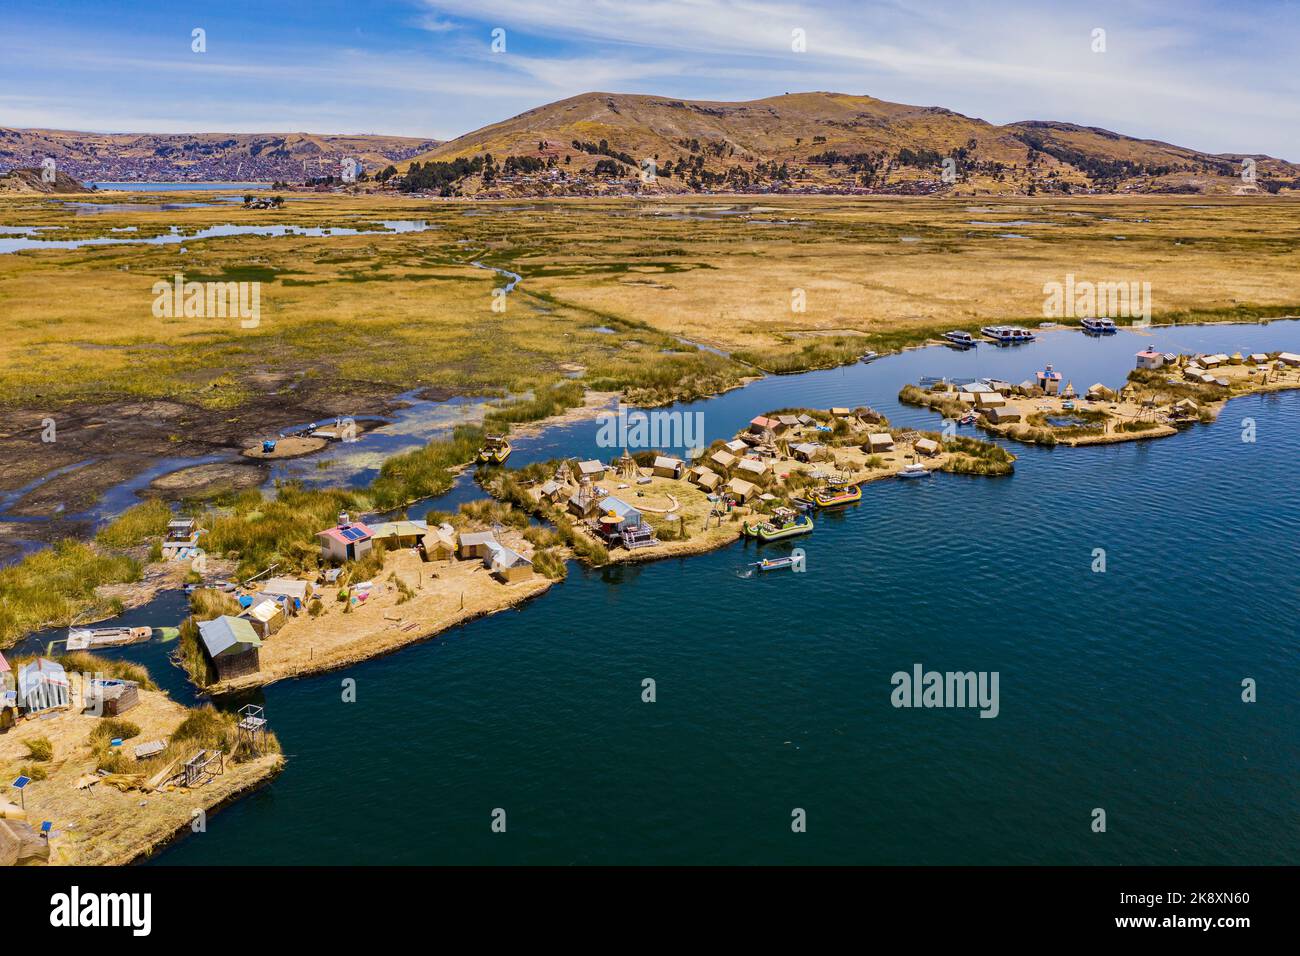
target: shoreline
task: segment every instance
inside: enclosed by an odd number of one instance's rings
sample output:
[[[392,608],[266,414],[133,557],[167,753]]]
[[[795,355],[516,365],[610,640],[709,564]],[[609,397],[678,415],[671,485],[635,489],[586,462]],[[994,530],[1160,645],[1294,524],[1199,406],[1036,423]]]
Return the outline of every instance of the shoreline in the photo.
[[[124,708],[120,719],[83,711],[85,676],[69,672],[72,682],[68,707],[43,712],[39,718],[25,717],[0,737],[0,766],[32,776],[22,808],[0,806],[11,822],[33,826],[46,819],[54,826],[44,846],[49,858],[27,862],[53,866],[121,866],[140,861],[191,832],[204,832],[208,817],[273,780],[284,768],[286,760],[272,736],[261,755],[240,754],[233,733],[235,717],[205,716],[205,709],[185,707],[151,685],[142,667],[118,668],[139,682],[137,703]],[[220,770],[191,788],[173,783],[184,761],[201,751],[211,752],[221,750]],[[135,745],[157,740],[166,748],[158,756],[132,760]],[[81,659],[82,666],[113,670],[112,660],[90,657]],[[35,759],[30,748],[42,742],[48,747],[46,759]],[[123,738],[120,748],[105,747],[112,734]],[[206,729],[183,731],[197,722]]]
[[[1206,394],[1207,385],[1175,380],[1168,376],[1195,362],[1195,357],[1179,356],[1177,362],[1149,372],[1134,370],[1119,390],[1106,389],[1093,398],[1025,393],[1021,388],[1001,389],[996,405],[946,390],[939,391],[906,384],[897,397],[902,404],[927,408],[953,420],[971,412],[977,416],[973,426],[996,436],[1020,443],[1051,446],[1082,447],[1172,437],[1193,424],[1213,424],[1233,399],[1300,389],[1300,367],[1290,366],[1273,357],[1265,366],[1241,359],[1215,368],[1224,391]],[[1075,420],[1069,425],[1054,425],[1048,416]],[[1145,381],[1143,375],[1164,378],[1162,382]],[[1252,380],[1258,371],[1261,379],[1273,374],[1273,381]],[[1162,404],[1155,403],[1162,390],[1167,400]],[[1140,398],[1143,390],[1151,393],[1145,401]]]
[[[204,686],[195,685],[200,692],[215,699],[286,680],[324,674],[391,654],[408,646],[430,640],[462,624],[516,608],[548,591],[557,582],[537,573],[528,581],[495,585],[502,590],[486,599],[480,597],[467,606],[458,608],[448,616],[394,620],[387,616],[394,604],[378,598],[372,598],[348,614],[365,617],[365,622],[349,622],[365,629],[338,638],[335,643],[324,645],[323,653],[317,654],[318,643],[307,645],[305,658],[303,645],[287,646],[289,641],[302,639],[302,632],[310,628],[318,629],[322,618],[311,618],[304,612],[287,623],[261,646],[272,655],[270,668]],[[407,608],[404,614],[419,611],[422,598],[426,598],[424,612],[432,611],[442,595],[431,593],[419,595],[394,608]],[[474,564],[461,577],[478,572],[485,576],[487,572],[471,560],[461,564]],[[410,569],[393,567],[391,560],[384,570],[385,574]],[[405,631],[399,625],[404,623],[417,625]],[[343,613],[330,609],[328,615]]]

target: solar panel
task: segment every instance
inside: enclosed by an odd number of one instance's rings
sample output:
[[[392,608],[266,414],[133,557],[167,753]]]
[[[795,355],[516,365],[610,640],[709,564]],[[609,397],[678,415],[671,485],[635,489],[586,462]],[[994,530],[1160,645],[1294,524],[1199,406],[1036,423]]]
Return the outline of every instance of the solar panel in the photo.
[[[353,528],[347,528],[342,531],[345,538],[350,541],[354,541],[364,536],[364,532],[359,529]]]
[[[30,777],[20,775],[12,784],[12,787],[20,790],[26,787],[31,781]]]

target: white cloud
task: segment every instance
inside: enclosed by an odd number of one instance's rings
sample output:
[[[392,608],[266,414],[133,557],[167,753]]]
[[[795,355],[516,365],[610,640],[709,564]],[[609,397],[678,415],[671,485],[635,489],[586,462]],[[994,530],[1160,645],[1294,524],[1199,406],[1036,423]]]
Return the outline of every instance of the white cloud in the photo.
[[[1004,0],[995,7],[979,2],[792,2],[761,0],[423,0],[398,23],[368,22],[364,40],[351,33],[342,45],[325,30],[305,33],[251,30],[196,57],[171,36],[60,31],[58,43],[35,42],[16,31],[0,37],[0,84],[5,124],[172,131],[370,130],[447,139],[556,99],[594,90],[641,92],[700,99],[752,99],[811,88],[865,94],[899,102],[942,106],[998,124],[1024,119],[1060,119],[1214,151],[1263,151],[1300,160],[1300,81],[1289,67],[1296,39],[1295,25],[1267,6],[1258,17],[1229,17],[1206,0],[1175,7],[1152,0],[1103,0],[1083,9],[1048,0]],[[490,53],[491,29],[507,29],[508,53]],[[1107,53],[1091,53],[1091,30],[1107,29]],[[806,30],[807,53],[790,50],[790,30]]]

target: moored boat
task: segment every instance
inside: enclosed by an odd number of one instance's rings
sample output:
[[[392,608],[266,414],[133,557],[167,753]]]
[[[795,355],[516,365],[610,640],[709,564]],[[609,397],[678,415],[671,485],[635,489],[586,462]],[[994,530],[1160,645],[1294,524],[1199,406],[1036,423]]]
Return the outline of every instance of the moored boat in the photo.
[[[820,488],[813,492],[805,499],[812,505],[819,508],[826,508],[849,504],[860,501],[862,492],[860,486],[854,484],[850,485],[830,486]]]
[[[1094,335],[1108,335],[1117,334],[1118,328],[1112,319],[1108,318],[1094,318],[1090,317],[1081,319],[1082,330],[1087,334]]]
[[[907,479],[930,477],[930,471],[923,465],[919,463],[912,463],[905,466],[899,473],[898,477]]]
[[[124,646],[149,640],[153,632],[152,627],[139,626],[133,627],[83,628],[70,628],[66,644],[68,651],[81,651],[104,647]]]
[[[995,325],[981,328],[983,334],[1003,345],[1019,344],[1033,342],[1036,336],[1030,331],[1019,326]]]
[[[874,351],[867,351],[862,354],[860,361],[866,363],[873,361],[879,357],[878,353]]]
[[[943,338],[953,347],[964,350],[976,347],[978,342],[968,331],[954,330],[943,334]]]
[[[812,532],[814,525],[812,517],[787,508],[777,508],[769,519],[752,524],[745,522],[742,526],[742,534],[763,541],[776,541]]]
[[[486,464],[502,465],[512,452],[511,444],[505,436],[487,436],[482,447],[479,452],[478,457],[479,462]]]

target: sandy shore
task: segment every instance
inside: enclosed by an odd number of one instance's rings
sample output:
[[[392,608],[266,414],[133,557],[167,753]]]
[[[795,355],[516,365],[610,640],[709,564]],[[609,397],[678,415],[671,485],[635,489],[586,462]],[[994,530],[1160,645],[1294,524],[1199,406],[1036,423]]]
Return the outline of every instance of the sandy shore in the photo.
[[[88,790],[77,786],[94,774],[96,760],[87,738],[103,718],[82,714],[79,709],[60,711],[45,719],[25,719],[0,737],[0,765],[7,781],[16,778],[19,768],[31,764],[25,742],[36,737],[48,738],[55,750],[51,761],[39,764],[49,774],[46,780],[34,780],[25,791],[27,822],[35,828],[48,819],[53,825],[50,841],[50,865],[124,865],[146,856],[179,835],[193,832],[196,809],[208,815],[236,797],[267,782],[283,767],[282,755],[272,754],[239,764],[226,759],[223,773],[196,789],[177,788],[170,792],[121,791],[100,781]],[[138,743],[156,739],[165,740],[190,712],[159,691],[139,691],[140,703],[121,718],[139,726],[141,733],[124,744],[128,752]]]

